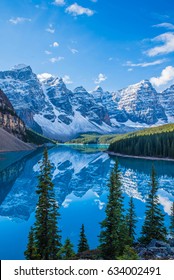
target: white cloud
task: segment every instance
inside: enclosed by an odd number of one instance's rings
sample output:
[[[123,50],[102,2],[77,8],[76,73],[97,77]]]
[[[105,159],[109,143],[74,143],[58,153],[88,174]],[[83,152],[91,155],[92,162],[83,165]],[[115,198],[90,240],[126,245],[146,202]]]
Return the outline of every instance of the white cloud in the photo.
[[[50,55],[53,53],[47,50],[45,50],[45,54]]]
[[[66,75],[62,78],[64,83],[67,84],[72,84],[73,82],[68,75]]]
[[[49,28],[47,28],[46,31],[52,34],[56,33],[55,32],[55,29]]]
[[[161,64],[167,61],[165,60],[167,59],[161,59],[159,60],[158,60],[151,62],[134,63],[130,62],[132,61],[127,61],[125,65],[123,66],[136,67],[147,67]]]
[[[107,78],[104,74],[100,73],[95,81],[95,84],[99,84],[107,79]]]
[[[160,24],[154,25],[153,26],[153,27],[157,27],[158,28],[163,27],[170,30],[174,30],[174,25],[170,23],[165,22]]]
[[[17,24],[27,22],[31,22],[31,19],[30,18],[18,17],[16,18],[12,18],[8,21],[11,23],[16,25]]]
[[[58,42],[54,42],[53,45],[53,47],[58,47],[59,45],[59,43]]]
[[[76,3],[73,4],[68,7],[67,7],[65,11],[68,13],[73,15],[74,16],[84,15],[91,16],[94,14],[94,11],[88,8],[85,8],[81,6]]]
[[[64,0],[55,0],[53,3],[54,5],[59,6],[64,6],[66,4]]]
[[[65,57],[58,56],[60,57],[54,57],[49,60],[51,63],[55,63],[58,62],[65,59],[63,58]]]
[[[132,72],[133,70],[133,68],[130,68],[129,67],[128,72]]]
[[[74,54],[75,54],[79,52],[77,49],[72,48],[72,50],[70,47],[70,51]]]
[[[92,2],[96,3],[98,0],[89,0]]]
[[[160,42],[165,43],[161,46],[158,46],[150,49],[145,53],[149,56],[152,57],[157,55],[166,54],[173,52],[174,52],[174,33],[172,32],[167,32],[169,33],[165,33],[158,36],[151,40],[154,42]]]
[[[45,29],[46,31],[52,34],[56,33],[55,32],[55,29],[53,27],[51,23],[48,28]]]
[[[38,74],[37,77],[42,83],[43,81],[52,77],[52,75],[48,73],[41,73],[43,74]]]
[[[150,81],[152,84],[154,86],[158,88],[164,85],[169,85],[169,82],[173,83],[174,81],[174,67],[170,66],[167,66],[166,68],[162,70],[161,75],[158,77],[152,77],[150,80]]]
[[[113,57],[109,57],[108,60],[111,61],[113,60]]]

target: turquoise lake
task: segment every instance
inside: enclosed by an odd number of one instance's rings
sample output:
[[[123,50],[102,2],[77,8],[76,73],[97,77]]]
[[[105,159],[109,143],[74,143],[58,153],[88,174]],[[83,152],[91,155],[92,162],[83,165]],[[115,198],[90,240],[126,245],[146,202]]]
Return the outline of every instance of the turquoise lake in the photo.
[[[60,207],[61,220],[57,221],[62,232],[62,243],[68,236],[74,245],[75,251],[77,246],[81,224],[84,223],[87,237],[91,249],[95,248],[98,244],[98,237],[100,230],[100,222],[105,218],[105,208],[107,200],[108,190],[107,186],[110,172],[114,164],[115,157],[111,157],[106,153],[101,150],[105,147],[92,145],[85,146],[81,145],[59,145],[49,150],[49,158],[53,166],[53,180],[55,187],[55,194]],[[24,259],[24,252],[26,247],[29,231],[34,222],[35,214],[34,214],[37,201],[36,189],[37,183],[37,176],[39,173],[39,162],[42,158],[42,149],[31,153],[26,152],[0,153],[0,259]],[[137,236],[139,235],[144,218],[145,205],[145,201],[149,191],[149,185],[152,163],[154,163],[158,178],[159,186],[158,194],[162,209],[165,214],[165,222],[167,227],[169,224],[169,217],[171,204],[174,199],[174,162],[166,161],[156,161],[119,157],[119,161],[122,178],[125,207],[126,210],[130,196],[133,196],[138,219],[137,226]]]

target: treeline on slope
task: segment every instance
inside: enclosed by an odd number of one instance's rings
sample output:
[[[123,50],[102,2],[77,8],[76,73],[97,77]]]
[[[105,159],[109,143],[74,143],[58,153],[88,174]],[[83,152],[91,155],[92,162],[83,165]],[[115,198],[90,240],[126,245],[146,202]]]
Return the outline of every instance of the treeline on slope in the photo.
[[[169,124],[171,125],[166,125],[158,127],[148,129],[132,133],[127,134],[121,137],[119,137],[112,143],[110,145],[108,150],[116,153],[128,155],[138,156],[161,157],[170,158],[174,158],[174,124]]]
[[[69,141],[66,143],[75,144],[110,144],[112,141],[114,139],[119,136],[115,134],[110,134],[102,135],[94,133],[84,133],[86,134],[81,134],[76,138]]]
[[[58,143],[56,141],[46,137],[30,129],[26,129],[26,136],[25,141],[31,143],[38,145],[41,145],[49,143],[54,144]]]
[[[54,186],[51,173],[52,167],[48,157],[47,149],[45,149],[43,159],[40,166],[40,173],[38,177],[38,183],[36,191],[39,197],[36,209],[36,219],[34,224],[29,233],[27,249],[24,254],[27,260],[42,260],[71,259],[104,259],[108,260],[115,259],[139,259],[135,246],[137,242],[135,238],[137,217],[136,218],[135,207],[131,196],[129,206],[125,214],[121,175],[119,167],[117,160],[111,173],[108,186],[109,190],[108,200],[105,211],[105,219],[100,223],[101,229],[99,236],[99,247],[93,250],[89,250],[89,245],[85,233],[84,223],[82,226],[80,232],[77,255],[73,249],[73,245],[68,236],[63,245],[61,242],[61,232],[58,225],[58,219],[60,218],[59,207],[55,198]],[[164,215],[161,210],[161,206],[157,194],[158,188],[158,184],[154,167],[152,167],[151,178],[150,182],[151,188],[147,199],[145,217],[140,238],[137,240],[141,247],[146,246],[154,239],[163,241],[167,241],[167,230],[164,224]],[[174,238],[174,202],[171,208],[171,215],[169,231],[171,237]]]

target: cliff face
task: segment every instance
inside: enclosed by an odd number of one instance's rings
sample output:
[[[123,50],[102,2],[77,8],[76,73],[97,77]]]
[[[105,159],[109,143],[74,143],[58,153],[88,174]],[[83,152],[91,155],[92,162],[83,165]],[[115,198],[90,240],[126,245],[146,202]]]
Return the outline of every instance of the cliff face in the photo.
[[[11,134],[22,140],[25,140],[26,132],[25,126],[23,122],[17,115],[12,105],[7,97],[1,89],[0,92],[0,127],[2,128]]]

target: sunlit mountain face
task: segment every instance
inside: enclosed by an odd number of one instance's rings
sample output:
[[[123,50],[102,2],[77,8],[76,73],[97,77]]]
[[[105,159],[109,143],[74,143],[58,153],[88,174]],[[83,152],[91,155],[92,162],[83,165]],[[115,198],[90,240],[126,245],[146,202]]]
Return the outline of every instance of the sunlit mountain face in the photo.
[[[0,87],[9,99],[17,113],[27,126],[46,136],[63,141],[71,139],[80,133],[89,132],[94,132],[103,134],[110,133],[122,133],[157,125],[173,122],[173,104],[174,86],[172,86],[161,93],[157,92],[149,80],[143,80],[137,83],[131,85],[123,89],[117,90],[111,92],[104,90],[98,85],[94,91],[88,91],[82,86],[77,86],[74,90],[70,90],[61,77],[49,75],[41,76],[35,74],[30,66],[22,65],[18,66],[6,71],[0,71]]]

